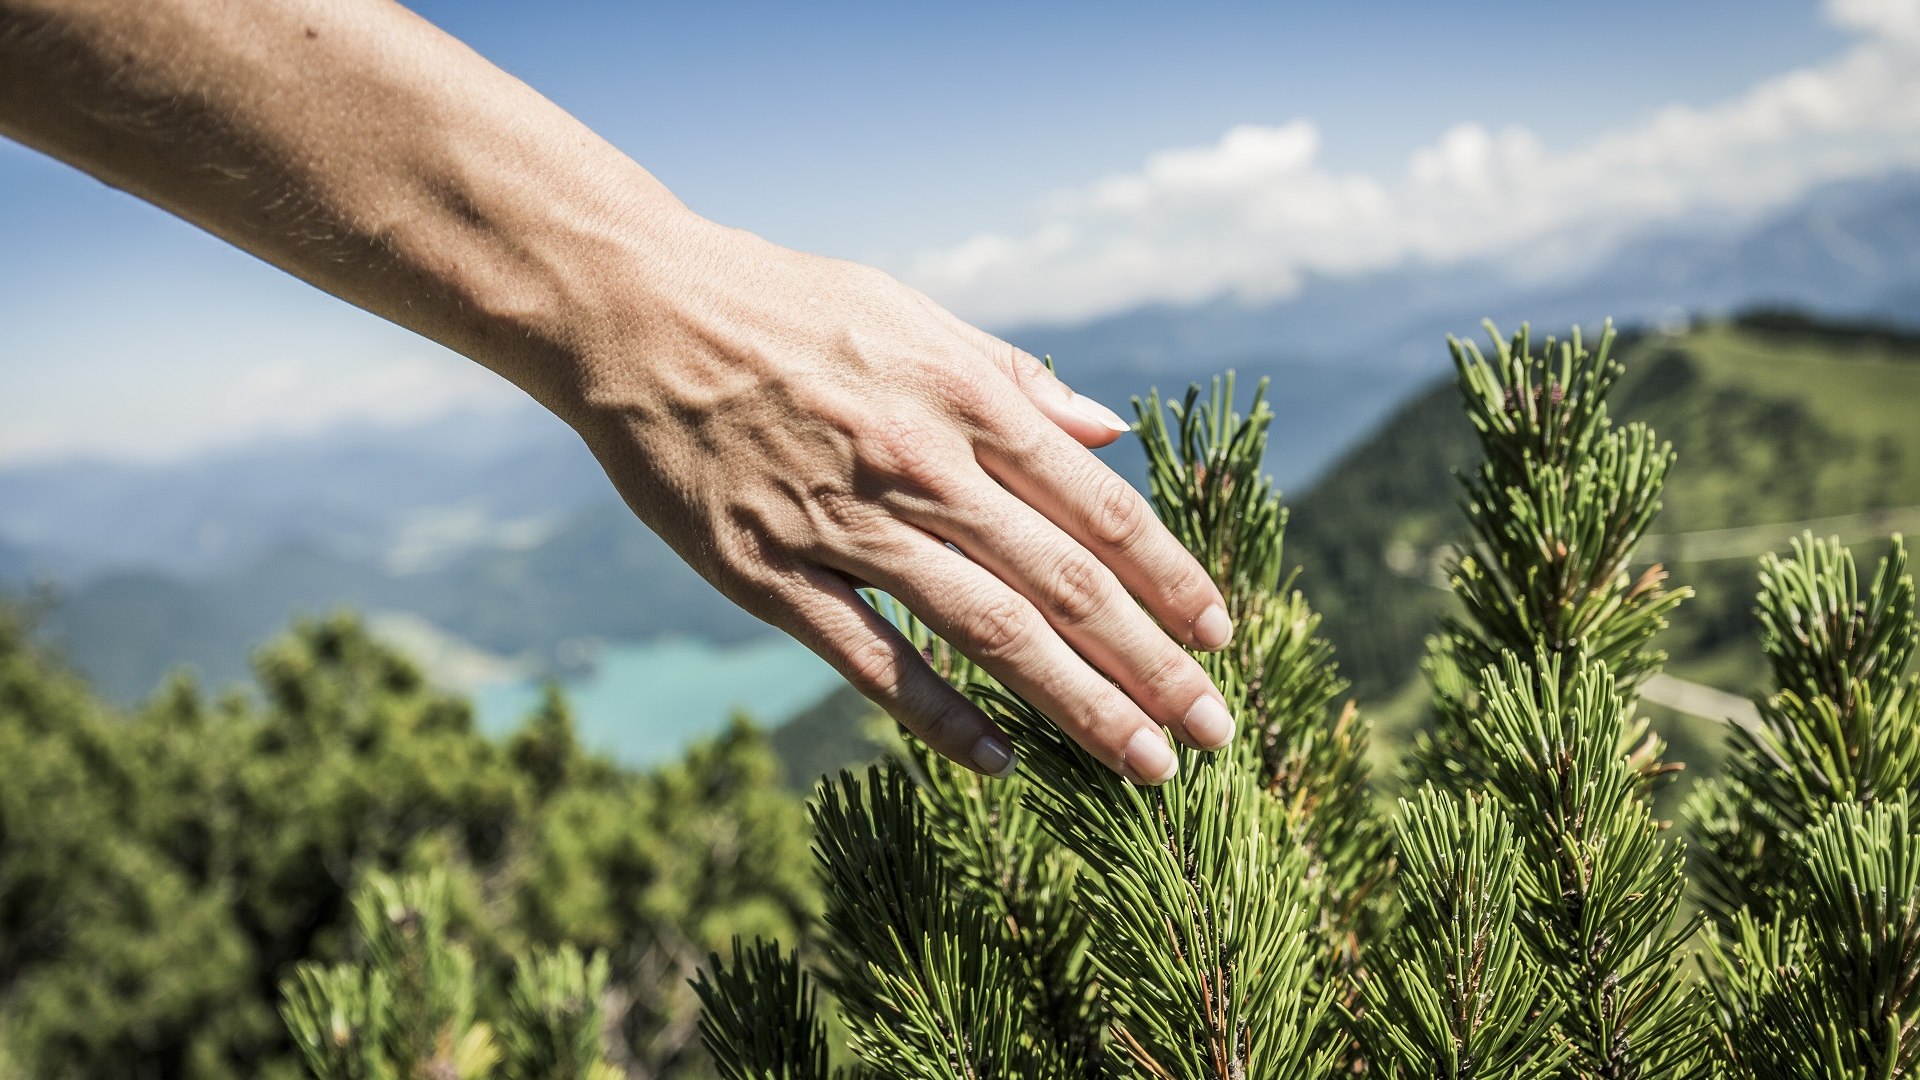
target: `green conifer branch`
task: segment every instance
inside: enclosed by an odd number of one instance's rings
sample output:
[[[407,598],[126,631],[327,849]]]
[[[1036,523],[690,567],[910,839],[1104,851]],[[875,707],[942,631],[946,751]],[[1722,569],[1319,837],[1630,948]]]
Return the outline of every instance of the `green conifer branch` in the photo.
[[[715,954],[694,982],[703,1006],[700,1033],[724,1080],[832,1080],[845,1074],[830,1068],[826,1028],[819,1015],[817,995],[811,978],[795,954],[771,942],[756,941],[749,947],[735,938],[730,962]]]
[[[1336,984],[1317,977],[1304,852],[1282,843],[1283,811],[1231,755],[1182,750],[1180,778],[1157,789],[1132,785],[1093,760],[1022,700],[993,693],[998,718],[1019,738],[1033,779],[1032,800],[1047,828],[1087,864],[1081,890],[1099,933],[1091,955],[1110,1002],[1117,1052],[1138,1072],[1155,1077],[1282,1078],[1333,1076],[1347,1040],[1328,1021]]]
[[[1545,1080],[1558,1074],[1572,1050],[1555,1032],[1559,1003],[1543,995],[1538,968],[1525,962],[1515,924],[1518,896],[1511,824],[1494,803],[1478,797],[1457,800],[1428,785],[1400,804],[1394,836],[1402,867],[1403,917],[1371,958],[1364,978],[1357,1024],[1372,1073],[1388,1078]]]
[[[354,906],[363,945],[370,965],[388,982],[391,1017],[386,1027],[385,1052],[404,1076],[419,1072],[433,1063],[452,1064],[474,1021],[474,972],[471,954],[450,941],[448,882],[444,872],[435,871],[419,877],[397,878],[376,874],[355,897]],[[462,1077],[485,1069],[461,1071]]]
[[[391,1012],[390,989],[381,975],[350,964],[328,968],[304,963],[281,986],[281,1013],[310,1072],[318,1080],[400,1080],[384,1053]]]
[[[1480,466],[1462,476],[1464,509],[1475,541],[1457,560],[1451,579],[1467,615],[1446,620],[1443,636],[1452,662],[1469,674],[1498,663],[1503,652],[1582,654],[1606,663],[1624,690],[1634,689],[1665,662],[1665,654],[1647,646],[1690,590],[1664,588],[1665,573],[1657,566],[1629,578],[1631,553],[1655,515],[1674,451],[1641,425],[1613,428],[1604,401],[1623,369],[1610,355],[1615,334],[1609,323],[1595,352],[1586,351],[1577,326],[1567,343],[1549,338],[1540,354],[1533,353],[1528,327],[1507,341],[1488,323],[1497,358],[1490,362],[1474,344],[1449,339],[1463,400],[1485,457]]]
[[[1558,1012],[1561,1032],[1575,1047],[1574,1067],[1581,1076],[1699,1076],[1706,1071],[1704,1001],[1688,977],[1684,946],[1694,927],[1676,926],[1686,883],[1683,852],[1667,838],[1642,794],[1642,772],[1620,748],[1623,705],[1615,678],[1602,662],[1582,660],[1570,678],[1560,670],[1562,659],[1545,653],[1532,667],[1508,655],[1502,669],[1483,672],[1480,691],[1485,710],[1470,720],[1470,734],[1487,768],[1486,784],[1519,823],[1522,904],[1519,925]]]
[[[816,856],[825,884],[828,979],[852,1031],[854,1050],[873,1068],[889,1076],[932,1078],[1052,1075],[1053,1059],[1025,1027],[1004,928],[990,912],[964,903],[930,828],[926,809],[909,775],[895,764],[872,765],[860,779],[848,774],[823,785],[813,808]]]
[[[1145,402],[1133,401],[1139,420],[1137,431],[1148,457],[1148,493],[1159,518],[1210,573],[1233,607],[1274,592],[1282,573],[1281,553],[1286,514],[1269,478],[1260,471],[1273,414],[1265,402],[1266,380],[1258,382],[1247,415],[1237,412],[1234,374],[1215,378],[1208,389],[1193,383],[1181,401],[1163,403],[1156,391]],[[1172,415],[1176,426],[1168,427],[1167,416]]]
[[[353,904],[366,964],[323,969],[305,963],[282,986],[283,1014],[311,1070],[325,1080],[356,1077],[406,1079],[428,1075],[467,1080],[485,1077],[500,1059],[490,1027],[474,1019],[475,975],[471,954],[449,938],[448,880],[443,872],[403,878],[374,873],[355,894]]]
[[[588,959],[570,945],[551,950],[541,949],[518,956],[508,992],[506,1009],[497,1034],[505,1080],[619,1080],[622,1074],[603,1059],[604,998],[610,974],[607,956],[597,953]]]
[[[1916,836],[1906,799],[1866,807],[1845,803],[1809,833],[1806,842],[1805,909],[1814,997],[1823,1003],[1850,1072],[1870,1076],[1910,1076],[1920,1062],[1920,948],[1920,837]]]
[[[1733,732],[1727,774],[1688,805],[1707,846],[1702,900],[1720,924],[1710,939],[1710,977],[1726,1052],[1736,1067],[1754,1076],[1899,1076],[1920,1066],[1920,869],[1910,811],[1920,793],[1920,686],[1908,670],[1920,633],[1915,617],[1914,583],[1898,536],[1865,591],[1852,554],[1836,540],[1802,536],[1789,557],[1763,559],[1758,608],[1776,691],[1759,702],[1759,725]]]
[[[1658,566],[1633,576],[1628,564],[1655,513],[1674,453],[1641,425],[1612,426],[1604,399],[1619,377],[1610,325],[1591,353],[1578,332],[1535,353],[1526,327],[1508,342],[1489,324],[1496,357],[1450,338],[1461,394],[1485,458],[1461,477],[1472,539],[1450,576],[1464,612],[1446,620],[1430,651],[1436,725],[1420,742],[1418,770],[1459,792],[1493,794],[1510,814],[1523,858],[1517,926],[1544,991],[1536,1009],[1559,1013],[1558,1032],[1573,1049],[1568,1074],[1607,1077],[1704,1075],[1709,1066],[1701,998],[1686,977],[1682,947],[1693,927],[1675,925],[1684,890],[1683,857],[1652,815],[1647,796],[1653,780],[1670,770],[1659,759],[1664,747],[1630,708],[1638,686],[1665,661],[1650,642],[1689,590],[1666,588]],[[1413,1025],[1415,1017],[1382,1015],[1382,1023]]]
[[[1770,1080],[1807,1077],[1902,1077],[1920,1068],[1920,843],[1906,798],[1869,804],[1841,803],[1799,839],[1789,895],[1794,914],[1780,913],[1765,923],[1744,909],[1734,917],[1729,935],[1712,943],[1714,985],[1728,1057],[1738,1073]]]
[[[1759,726],[1733,730],[1725,779],[1710,785],[1688,805],[1708,848],[1700,886],[1705,905],[1723,924],[1744,907],[1765,923],[1778,903],[1799,851],[1792,841],[1839,804],[1920,797],[1920,686],[1908,671],[1917,641],[1914,582],[1898,535],[1864,593],[1852,553],[1835,539],[1819,540],[1807,535],[1795,539],[1791,557],[1766,556],[1762,562],[1757,610],[1776,690],[1758,702]]]
[[[864,778],[823,785],[814,810],[816,861],[828,888],[828,954],[855,1049],[883,1074],[1004,1074],[1007,1067],[1032,1076],[1101,1076],[1106,1073],[1106,1019],[1087,957],[1087,914],[1074,898],[1077,859],[1042,830],[1024,800],[1022,779],[991,781],[954,766],[911,740],[902,740],[895,758]],[[783,1076],[776,1066],[803,1077],[790,1061],[827,1062],[809,1049],[825,1036],[791,1005],[792,996],[757,985],[781,986],[781,968],[755,952],[702,981],[709,1044],[732,1076]],[[871,597],[953,685],[975,693],[994,682],[889,599]],[[917,921],[889,929],[908,910]]]
[[[1028,781],[1020,775],[1001,781],[982,777],[932,753],[916,740],[902,743],[902,756],[919,781],[918,790],[963,902],[991,912],[1004,929],[1009,958],[1020,973],[1019,999],[1028,1024],[1063,1076],[1100,1077],[1110,1072],[1105,1037],[1109,1021],[1098,980],[1088,959],[1093,923],[1079,896],[1080,861],[1044,831],[1027,798]]]
[[[1318,634],[1320,619],[1297,588],[1284,559],[1285,508],[1262,467],[1271,417],[1261,380],[1244,415],[1237,411],[1232,373],[1203,388],[1196,383],[1179,402],[1162,402],[1157,392],[1135,405],[1148,465],[1149,494],[1157,513],[1206,567],[1224,593],[1237,630],[1226,651],[1199,657],[1217,684],[1236,701],[1243,731],[1232,752],[1255,769],[1261,787],[1285,809],[1281,819],[1285,841],[1308,854],[1317,928],[1328,948],[1330,972],[1349,973],[1357,961],[1359,942],[1370,935],[1383,885],[1392,873],[1385,828],[1373,808],[1368,757],[1369,726],[1350,702],[1335,706],[1349,684],[1338,674],[1331,645]]]
[[[915,779],[932,832],[961,896],[958,901],[992,912],[1005,930],[1010,959],[1021,971],[1020,999],[1027,1023],[1062,1075],[1091,1078],[1108,1074],[1110,1061],[1104,1044],[1108,1020],[1098,981],[1087,960],[1091,922],[1078,894],[1079,860],[1042,828],[1028,798],[1029,781],[1023,772],[1002,780],[988,779],[944,759],[917,740],[903,737],[895,746],[894,759]],[[971,696],[1004,691],[995,680],[937,638],[930,629],[889,598],[876,594],[868,597],[949,682]]]
[[[1903,539],[1896,534],[1864,597],[1853,555],[1833,537],[1819,542],[1809,532],[1794,540],[1791,559],[1768,554],[1762,561],[1757,611],[1763,627],[1762,644],[1780,691],[1804,701],[1827,697],[1844,713],[1871,713],[1874,702],[1884,702],[1900,690],[1915,649],[1915,584],[1908,571]]]

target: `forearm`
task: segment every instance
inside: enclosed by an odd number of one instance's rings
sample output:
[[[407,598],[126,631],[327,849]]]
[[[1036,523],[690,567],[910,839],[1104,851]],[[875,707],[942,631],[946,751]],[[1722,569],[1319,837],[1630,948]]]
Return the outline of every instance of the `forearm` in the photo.
[[[567,408],[581,376],[566,359],[583,351],[585,313],[616,289],[628,297],[651,276],[670,276],[671,254],[690,216],[657,180],[553,104],[413,14],[385,0],[140,0],[0,0],[0,131],[174,212],[299,277],[493,367],[556,408]]]

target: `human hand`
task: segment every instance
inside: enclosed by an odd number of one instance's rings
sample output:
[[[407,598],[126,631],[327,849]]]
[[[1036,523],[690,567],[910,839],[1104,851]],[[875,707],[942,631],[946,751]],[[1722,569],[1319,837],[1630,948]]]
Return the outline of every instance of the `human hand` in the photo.
[[[1193,648],[1222,648],[1232,634],[1222,597],[1205,572],[1156,519],[1142,496],[1089,452],[1128,429],[1112,411],[1071,391],[1034,358],[976,329],[877,270],[788,250],[685,214],[673,231],[682,271],[644,294],[615,301],[590,322],[607,329],[582,335],[577,406],[560,410],[576,424],[633,510],[730,599],[809,646],[872,700],[943,755],[990,775],[1012,770],[1012,745],[994,723],[938,676],[907,640],[856,595],[866,585],[891,594],[951,645],[1037,707],[1097,758],[1135,781],[1163,783],[1177,768],[1161,727],[1197,748],[1217,749],[1230,739],[1234,721],[1205,672],[1153,619]]]
[[[292,273],[494,368],[570,421],[589,443],[633,509],[730,598],[809,645],[903,724],[948,757],[998,775],[1014,764],[1005,734],[940,678],[854,591],[859,584],[882,588],[1110,766],[1146,783],[1167,780],[1177,765],[1160,727],[1199,747],[1224,746],[1234,723],[1203,670],[1146,613],[1191,647],[1220,648],[1232,632],[1220,593],[1129,486],[1087,452],[1125,430],[1111,413],[1073,394],[1040,365],[875,270],[791,252],[696,217],[639,166],[539,95],[401,7],[378,0],[306,0],[237,6],[205,0],[150,0],[136,5],[0,0],[0,130],[204,226]]]

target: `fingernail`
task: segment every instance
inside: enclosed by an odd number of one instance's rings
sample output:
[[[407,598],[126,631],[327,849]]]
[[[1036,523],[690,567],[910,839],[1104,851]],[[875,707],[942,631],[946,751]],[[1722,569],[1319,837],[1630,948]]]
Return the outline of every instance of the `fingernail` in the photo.
[[[1207,749],[1219,749],[1226,746],[1232,738],[1235,728],[1234,720],[1223,702],[1211,696],[1203,696],[1189,710],[1184,721],[1186,733],[1194,742]]]
[[[1178,770],[1178,760],[1162,732],[1156,728],[1141,728],[1132,737],[1127,745],[1123,760],[1126,769],[1139,781],[1150,784],[1161,784],[1172,778]]]
[[[1233,634],[1233,624],[1223,606],[1216,604],[1208,608],[1191,623],[1191,631],[1194,642],[1199,648],[1210,651],[1222,648],[1230,642]]]
[[[1017,765],[1017,756],[1009,745],[999,737],[990,735],[981,737],[975,744],[970,755],[972,764],[982,772],[995,778],[1004,778],[1012,773]]]
[[[1131,431],[1131,426],[1112,410],[1095,400],[1073,392],[1068,404],[1078,413],[1090,421],[1101,425],[1116,433],[1125,433]]]

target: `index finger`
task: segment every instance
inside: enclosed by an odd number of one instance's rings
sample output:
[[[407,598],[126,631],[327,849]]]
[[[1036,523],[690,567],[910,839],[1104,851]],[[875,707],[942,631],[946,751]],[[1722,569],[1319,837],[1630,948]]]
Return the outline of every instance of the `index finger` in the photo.
[[[999,483],[1072,536],[1112,570],[1119,579],[1175,637],[1195,649],[1218,650],[1231,640],[1233,629],[1223,597],[1205,570],[1156,517],[1145,498],[1096,456],[1028,406],[1003,409],[995,431],[975,448],[981,464]]]

